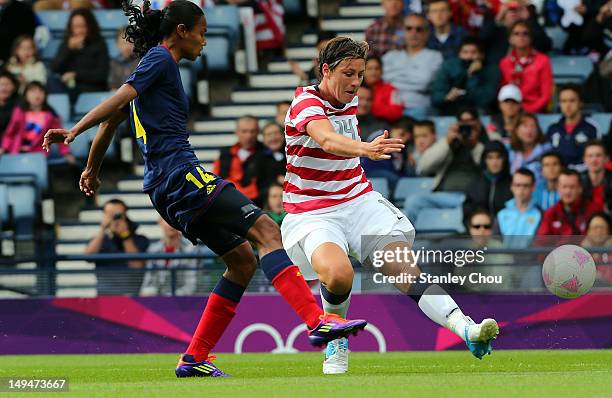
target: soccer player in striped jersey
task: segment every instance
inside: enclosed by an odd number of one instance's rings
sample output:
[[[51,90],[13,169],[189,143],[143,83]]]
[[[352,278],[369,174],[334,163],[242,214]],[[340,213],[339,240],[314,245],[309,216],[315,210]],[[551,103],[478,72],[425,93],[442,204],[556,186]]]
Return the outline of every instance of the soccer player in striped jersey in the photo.
[[[357,117],[357,92],[363,80],[367,44],[344,37],[338,37],[330,41],[319,53],[319,71],[322,77],[321,84],[298,88],[285,120],[287,167],[283,197],[285,210],[289,213],[285,218],[281,227],[284,246],[293,263],[298,265],[306,279],[319,279],[322,299],[325,310],[345,316],[349,305],[353,278],[353,269],[347,253],[351,251],[361,256],[361,261],[367,265],[374,250],[390,250],[411,248],[415,237],[415,230],[405,215],[373,189],[360,165],[359,157],[367,157],[374,160],[388,159],[391,153],[402,151],[401,140],[388,138],[388,131],[371,142],[361,142]],[[396,284],[397,289],[415,300],[423,312],[433,321],[451,330],[465,340],[471,352],[479,358],[491,352],[491,340],[497,336],[499,330],[495,319],[486,319],[479,325],[463,314],[456,303],[440,286],[418,282],[416,277],[417,282]],[[327,374],[347,372],[348,366],[347,339],[338,339],[328,345],[322,371]],[[382,264],[381,271],[387,275],[411,274],[417,277],[421,272],[418,267],[398,261]]]
[[[348,321],[334,314],[324,314],[296,266],[292,264],[282,246],[279,228],[274,222],[230,183],[207,171],[201,166],[188,140],[187,121],[189,99],[183,89],[178,66],[180,59],[196,60],[206,42],[206,19],[202,10],[190,0],[175,0],[162,10],[151,10],[149,1],[145,0],[142,9],[128,0],[123,0],[123,8],[130,23],[126,31],[127,40],[134,43],[134,51],[142,58],[137,67],[126,81],[113,95],[86,114],[71,130],[51,129],[45,135],[43,146],[48,150],[52,143],[63,142],[68,144],[83,132],[97,124],[100,128],[90,151],[87,165],[79,182],[81,190],[89,197],[98,191],[100,183],[98,177],[104,154],[118,125],[128,117],[145,161],[144,190],[163,219],[196,244],[199,239],[223,259],[228,268],[209,297],[189,347],[181,356],[175,371],[177,377],[227,376],[212,363],[209,354],[233,318],[238,304],[255,270],[257,262],[247,238],[257,247],[262,269],[275,287],[309,328],[309,339],[313,345],[321,345],[341,336],[347,336],[364,328],[367,322],[360,320]]]

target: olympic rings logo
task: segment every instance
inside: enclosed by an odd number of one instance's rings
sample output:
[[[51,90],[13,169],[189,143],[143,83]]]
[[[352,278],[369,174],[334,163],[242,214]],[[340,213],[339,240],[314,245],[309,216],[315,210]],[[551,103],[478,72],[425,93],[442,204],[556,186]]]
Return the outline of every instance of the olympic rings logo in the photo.
[[[243,345],[246,339],[251,333],[258,332],[264,332],[271,336],[277,347],[270,352],[274,353],[295,353],[300,352],[294,346],[294,342],[301,333],[307,331],[307,328],[305,324],[301,324],[295,327],[288,335],[286,342],[284,342],[282,336],[275,327],[266,323],[255,323],[248,326],[241,331],[236,338],[234,346],[234,353],[239,354],[243,352]],[[365,330],[374,336],[378,344],[378,351],[382,353],[386,352],[386,340],[381,330],[369,322],[365,329]]]

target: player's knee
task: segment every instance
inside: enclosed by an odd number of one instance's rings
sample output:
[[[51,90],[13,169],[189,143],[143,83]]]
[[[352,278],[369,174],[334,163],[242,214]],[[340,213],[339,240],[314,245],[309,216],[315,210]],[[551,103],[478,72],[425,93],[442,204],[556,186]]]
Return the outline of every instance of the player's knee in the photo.
[[[261,251],[267,252],[282,248],[282,243],[280,229],[278,225],[267,215],[262,215],[248,232],[248,237],[256,246],[262,256]]]
[[[354,276],[354,272],[351,264],[347,260],[347,264],[337,264],[328,268],[326,274],[322,280],[325,284],[327,289],[334,294],[345,294],[351,289]]]
[[[250,280],[257,268],[257,261],[248,242],[245,242],[222,257],[227,267],[229,273],[237,277],[241,280]]]

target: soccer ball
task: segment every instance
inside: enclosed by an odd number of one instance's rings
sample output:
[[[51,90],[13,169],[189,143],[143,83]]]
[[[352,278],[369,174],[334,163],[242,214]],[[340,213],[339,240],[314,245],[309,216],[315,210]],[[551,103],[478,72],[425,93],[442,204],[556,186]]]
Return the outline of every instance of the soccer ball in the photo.
[[[562,298],[574,298],[579,297],[587,293],[592,287],[594,283],[596,271],[594,260],[588,251],[581,247],[574,245],[563,245],[556,248],[547,255],[543,264],[542,270],[542,274],[544,282],[549,291],[555,295]]]

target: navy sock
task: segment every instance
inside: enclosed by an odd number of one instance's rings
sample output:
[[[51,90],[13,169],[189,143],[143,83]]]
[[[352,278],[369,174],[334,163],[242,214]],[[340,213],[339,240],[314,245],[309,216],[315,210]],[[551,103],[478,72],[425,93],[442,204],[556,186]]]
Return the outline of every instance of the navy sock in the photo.
[[[418,278],[415,282],[411,284],[407,293],[407,295],[413,299],[414,301],[418,303],[420,299],[423,294],[432,284],[427,282],[423,283]]]
[[[222,276],[214,288],[213,293],[237,303],[239,302],[246,288],[236,283],[231,281],[223,276]]]
[[[262,270],[268,279],[270,282],[279,274],[288,267],[294,265],[284,249],[278,249],[271,252],[264,256],[260,259],[260,263]]]
[[[350,295],[351,291],[351,289],[350,289],[344,294],[338,295],[331,292],[327,290],[327,289],[322,283],[320,289],[323,297],[328,303],[333,305],[337,305],[341,304],[347,300]]]

